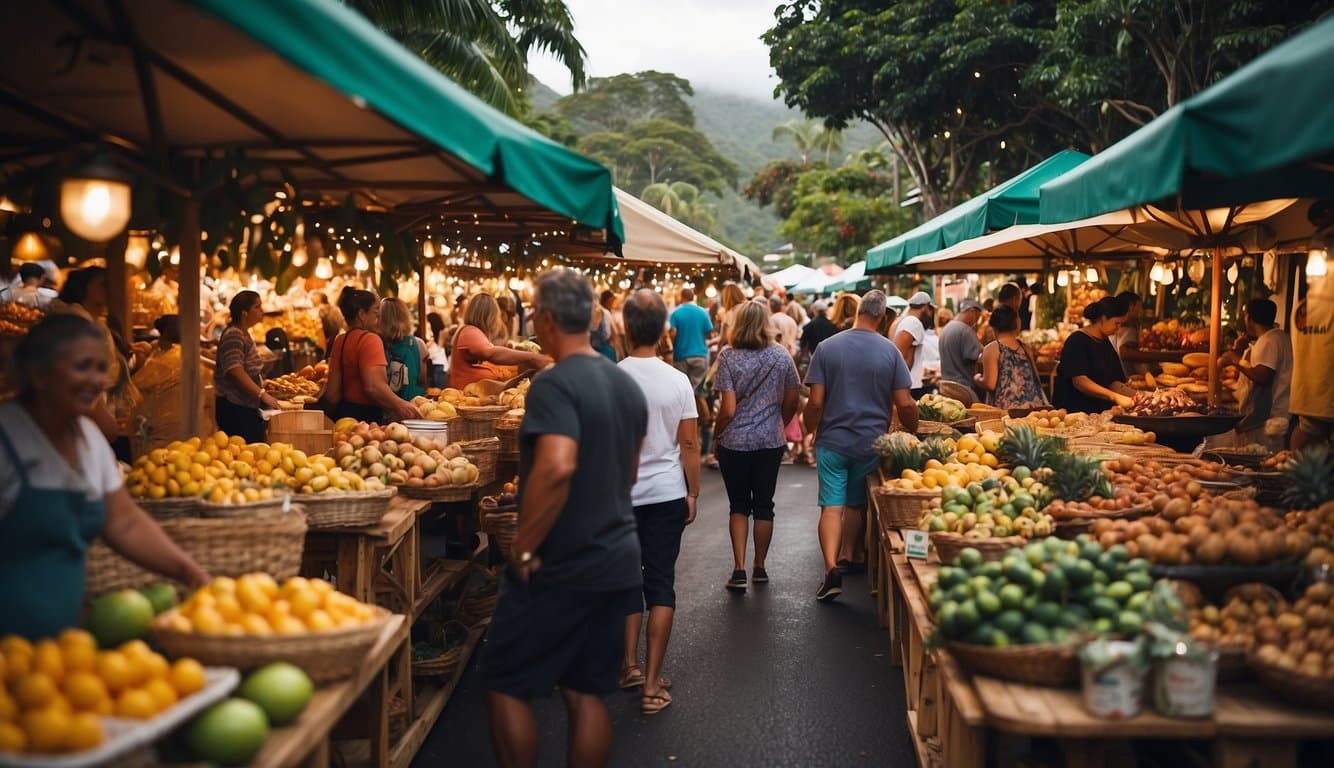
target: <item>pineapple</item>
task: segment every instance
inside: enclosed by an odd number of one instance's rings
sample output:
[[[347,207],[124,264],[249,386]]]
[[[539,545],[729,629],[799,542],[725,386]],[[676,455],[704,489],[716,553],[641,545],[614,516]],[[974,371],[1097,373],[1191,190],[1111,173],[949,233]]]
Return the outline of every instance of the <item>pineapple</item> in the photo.
[[[1328,445],[1318,443],[1295,454],[1281,469],[1286,486],[1283,492],[1283,501],[1293,508],[1301,510],[1314,509],[1334,498],[1334,457]]]
[[[874,449],[881,458],[881,463],[887,476],[898,477],[903,470],[908,469],[919,471],[924,469],[927,457],[923,453],[920,442],[913,434],[902,432],[893,432],[880,436],[874,443]]]
[[[951,461],[955,453],[955,446],[952,440],[936,436],[928,438],[921,443],[921,448],[924,455],[928,460],[935,459],[943,464]]]
[[[1053,458],[1064,449],[1064,441],[1054,437],[1041,436],[1030,426],[1022,424],[1007,427],[997,449],[998,458],[1006,465],[1012,467],[1025,466],[1033,470],[1049,466]]]
[[[1085,501],[1092,496],[1111,497],[1114,493],[1098,459],[1061,452],[1053,455],[1048,466],[1052,471],[1051,476],[1047,479],[1046,484],[1056,497],[1068,501]]]

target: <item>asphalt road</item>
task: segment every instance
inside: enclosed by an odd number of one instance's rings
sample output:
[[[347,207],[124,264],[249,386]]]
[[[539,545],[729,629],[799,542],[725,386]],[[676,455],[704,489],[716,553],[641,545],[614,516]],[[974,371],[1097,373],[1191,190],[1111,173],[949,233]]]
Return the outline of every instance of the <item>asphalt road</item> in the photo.
[[[863,576],[845,577],[843,596],[832,605],[814,601],[822,570],[816,537],[815,471],[800,465],[783,467],[778,481],[775,541],[766,565],[772,582],[735,596],[722,588],[731,568],[726,498],[718,472],[704,470],[699,517],[686,531],[677,569],[678,611],[664,673],[673,680],[673,705],[651,718],[639,714],[637,693],[615,694],[608,701],[614,728],[611,766],[911,766],[917,764],[906,729],[903,679],[888,657],[888,635],[877,627],[875,607]],[[474,655],[459,687],[412,765],[494,766]],[[540,730],[540,767],[564,765],[566,715],[558,696],[534,702]]]

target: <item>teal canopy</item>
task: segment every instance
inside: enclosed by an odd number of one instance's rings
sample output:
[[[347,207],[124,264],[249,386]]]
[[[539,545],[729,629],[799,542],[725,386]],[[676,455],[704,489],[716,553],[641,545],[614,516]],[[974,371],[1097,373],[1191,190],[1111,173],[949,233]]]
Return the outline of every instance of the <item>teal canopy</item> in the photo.
[[[535,203],[588,227],[607,230],[609,244],[616,246],[625,239],[607,168],[554,142],[490,107],[397,43],[356,12],[333,0],[188,0],[258,40],[281,57],[347,95],[357,105],[374,110],[401,127],[425,139],[485,175],[489,181],[509,187]],[[302,93],[291,93],[294,109],[300,106]]]
[[[1032,224],[1038,221],[1038,198],[1041,185],[1077,167],[1088,159],[1087,154],[1067,149],[1052,156],[1026,171],[902,234],[869,250],[867,254],[868,272],[881,272],[903,264],[912,258],[942,250],[962,241],[1018,224]]]
[[[862,260],[851,265],[836,277],[835,281],[826,286],[825,290],[830,293],[843,292],[861,292],[870,289],[871,280],[866,274],[867,261]]]
[[[1166,203],[1166,208],[1194,210],[1238,205],[1277,198],[1334,196],[1334,44],[1334,17],[1327,18],[1269,51],[1230,76],[1177,105],[1147,125],[1070,172],[1041,186],[1040,222],[1053,224],[1069,222],[1141,205]]]

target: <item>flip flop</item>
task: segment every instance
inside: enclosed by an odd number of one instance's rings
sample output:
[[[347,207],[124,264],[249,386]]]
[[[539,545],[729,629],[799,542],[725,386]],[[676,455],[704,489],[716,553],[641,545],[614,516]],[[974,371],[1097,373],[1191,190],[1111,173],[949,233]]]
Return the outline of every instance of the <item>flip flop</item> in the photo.
[[[658,713],[670,706],[672,702],[672,698],[669,692],[665,688],[655,694],[645,694],[641,695],[641,714],[646,715],[653,715]]]
[[[631,689],[642,686],[646,682],[646,678],[642,671],[638,665],[631,665],[633,666],[624,667],[621,671],[618,687],[623,690]]]

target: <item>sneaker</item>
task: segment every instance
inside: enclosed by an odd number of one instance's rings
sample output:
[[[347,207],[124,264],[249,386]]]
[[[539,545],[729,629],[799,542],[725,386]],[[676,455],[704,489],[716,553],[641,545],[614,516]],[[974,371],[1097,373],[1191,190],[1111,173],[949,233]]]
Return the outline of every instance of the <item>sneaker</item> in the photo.
[[[845,575],[857,575],[866,573],[866,564],[863,562],[858,562],[847,560],[839,560],[837,564],[838,570]]]
[[[724,586],[729,590],[743,592],[746,590],[747,586],[746,574],[744,570],[734,570],[731,576]]]
[[[752,571],[751,581],[755,584],[766,584],[769,580],[766,569],[762,567],[755,567]]]
[[[841,595],[842,589],[842,576],[837,568],[829,570],[821,586],[816,595],[816,599],[821,602],[829,602]]]

